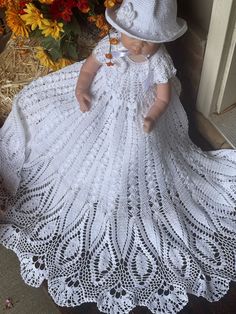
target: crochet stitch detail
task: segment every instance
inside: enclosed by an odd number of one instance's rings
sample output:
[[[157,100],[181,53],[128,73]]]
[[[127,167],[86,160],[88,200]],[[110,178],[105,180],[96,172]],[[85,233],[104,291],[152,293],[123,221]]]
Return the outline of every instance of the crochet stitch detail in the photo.
[[[49,292],[59,306],[76,306],[86,302],[96,302],[100,311],[111,314],[127,313],[138,305],[146,306],[154,313],[178,313],[188,301],[187,293],[203,296],[210,301],[217,301],[228,291],[230,281],[236,279],[235,265],[236,235],[236,150],[222,150],[215,152],[203,152],[192,143],[188,135],[188,122],[176,91],[172,88],[172,99],[167,110],[158,121],[152,133],[146,135],[143,131],[143,118],[155,99],[155,89],[151,84],[148,90],[143,86],[149,72],[153,71],[153,83],[162,82],[174,78],[175,70],[171,60],[164,48],[148,62],[138,64],[126,59],[127,67],[122,76],[116,67],[101,66],[91,86],[92,102],[90,111],[82,114],[74,94],[76,82],[82,63],[77,63],[35,81],[25,88],[15,99],[12,112],[0,132],[0,203],[4,209],[1,214],[0,242],[16,252],[21,264],[21,276],[27,284],[38,288],[46,278]],[[102,43],[94,50],[99,59],[106,52]]]

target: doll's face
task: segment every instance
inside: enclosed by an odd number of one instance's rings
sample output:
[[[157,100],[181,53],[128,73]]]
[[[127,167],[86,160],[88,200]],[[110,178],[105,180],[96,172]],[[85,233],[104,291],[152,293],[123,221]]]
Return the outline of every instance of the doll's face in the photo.
[[[130,37],[122,33],[121,34],[121,41],[124,47],[127,48],[130,53],[134,55],[141,55],[145,56],[152,55],[157,51],[160,45],[156,43],[148,42]]]

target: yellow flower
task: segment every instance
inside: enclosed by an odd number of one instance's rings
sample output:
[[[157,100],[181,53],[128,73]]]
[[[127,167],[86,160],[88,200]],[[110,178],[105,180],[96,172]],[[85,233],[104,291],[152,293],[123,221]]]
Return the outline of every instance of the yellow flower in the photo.
[[[61,58],[56,61],[53,61],[47,51],[45,50],[41,47],[36,47],[37,50],[36,57],[40,62],[40,64],[54,71],[58,70],[72,63],[71,61],[65,58]]]
[[[53,3],[55,1],[53,0],[39,0],[40,3],[45,4],[49,4],[49,5]]]
[[[53,70],[54,70],[55,66],[55,63],[54,62],[46,51],[41,47],[36,47],[37,51],[36,56],[35,54],[36,58],[40,61],[40,64],[44,66]]]
[[[64,67],[69,65],[73,63],[69,60],[65,58],[59,58],[61,59],[57,59],[59,60],[55,62],[55,70],[60,70],[58,69],[64,68]]]
[[[18,11],[16,7],[14,6],[10,6],[8,10],[7,8],[6,15],[6,20],[7,24],[12,31],[14,35],[19,36],[25,37],[29,37],[29,32],[30,30],[28,26],[26,26],[20,15],[19,16]]]
[[[48,36],[52,36],[53,38],[58,39],[60,38],[60,32],[64,32],[63,27],[63,23],[59,23],[56,21],[49,20],[47,19],[43,19],[43,22],[40,28],[42,30],[42,34],[46,37]]]
[[[21,15],[22,20],[25,21],[26,25],[28,25],[30,26],[32,30],[34,30],[38,27],[40,27],[42,26],[42,22],[44,18],[43,19],[43,14],[41,13],[39,9],[38,9],[31,3],[30,3],[26,5],[26,9],[24,9],[25,14]]]

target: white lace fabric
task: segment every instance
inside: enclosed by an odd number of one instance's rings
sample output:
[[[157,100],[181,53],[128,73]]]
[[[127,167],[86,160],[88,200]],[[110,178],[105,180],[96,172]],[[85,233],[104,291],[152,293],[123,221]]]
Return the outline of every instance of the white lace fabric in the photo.
[[[219,300],[227,291],[231,280],[235,280],[236,222],[236,150],[228,150],[204,152],[193,144],[189,138],[187,118],[174,88],[172,92],[172,100],[167,110],[158,121],[152,133],[146,134],[142,130],[143,118],[156,96],[153,84],[171,79],[175,73],[173,64],[163,45],[159,52],[147,62],[136,63],[124,57],[112,67],[102,66],[91,85],[92,102],[90,111],[82,114],[74,94],[75,85],[82,63],[77,63],[35,81],[22,90],[15,99],[12,111],[0,132],[0,202],[2,210],[0,214],[0,242],[15,252],[20,260],[22,277],[27,284],[38,288],[45,278],[48,282],[49,292],[57,304],[63,306],[75,306],[85,302],[96,302],[100,311],[112,314],[127,313],[137,305],[147,306],[153,313],[178,313],[188,301],[187,293],[202,296],[211,301]],[[100,43],[94,53],[101,57],[106,51]],[[121,72],[119,65],[120,61],[126,64]]]

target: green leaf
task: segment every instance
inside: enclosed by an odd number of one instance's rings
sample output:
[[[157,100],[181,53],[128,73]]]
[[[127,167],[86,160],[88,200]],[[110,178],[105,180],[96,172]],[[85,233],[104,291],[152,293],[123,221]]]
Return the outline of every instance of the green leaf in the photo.
[[[51,56],[54,61],[55,61],[63,56],[61,48],[61,40],[56,40],[52,37],[50,36],[46,36],[48,37],[42,37],[40,40],[41,46],[46,49]]]
[[[65,26],[63,27],[66,34],[72,34],[76,35],[80,33],[81,31],[80,25],[77,19],[73,16],[72,17],[71,21],[63,25]]]
[[[70,49],[66,52],[68,53],[68,57],[76,61],[78,60],[78,50],[76,46],[70,46]]]
[[[69,37],[71,38],[64,38],[61,44],[62,49],[63,53],[63,55],[69,58],[74,60],[78,60],[78,47],[76,41],[73,37]]]
[[[43,36],[41,30],[39,30],[38,28],[36,29],[32,31],[31,30],[30,36],[33,38],[39,39],[40,38]]]

